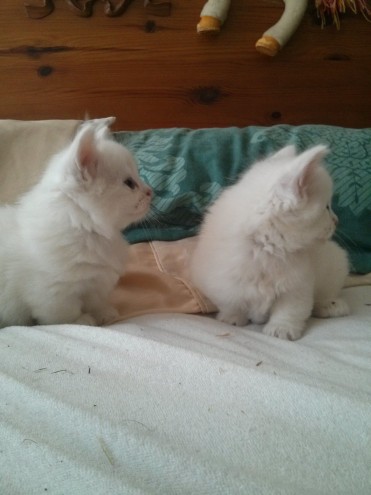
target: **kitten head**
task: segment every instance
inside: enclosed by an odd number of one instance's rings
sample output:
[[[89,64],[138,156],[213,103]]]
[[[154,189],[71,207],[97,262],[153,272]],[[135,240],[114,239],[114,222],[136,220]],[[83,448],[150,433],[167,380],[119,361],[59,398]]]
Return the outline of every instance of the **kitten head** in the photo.
[[[90,216],[93,222],[119,229],[124,229],[130,224],[142,219],[148,211],[152,194],[150,188],[140,179],[134,157],[128,149],[111,139],[107,123],[86,122],[81,128],[68,148],[55,157],[44,180],[49,186],[51,181],[55,188],[61,190],[86,213]]]
[[[272,238],[274,231],[289,251],[305,248],[317,242],[325,241],[333,235],[337,222],[337,218],[331,209],[332,181],[322,162],[328,150],[325,146],[319,145],[305,151],[297,156],[294,146],[288,146],[268,159],[266,163],[262,163],[262,174],[265,178],[265,190],[259,208],[262,216],[266,220],[265,225],[273,230],[269,238]]]

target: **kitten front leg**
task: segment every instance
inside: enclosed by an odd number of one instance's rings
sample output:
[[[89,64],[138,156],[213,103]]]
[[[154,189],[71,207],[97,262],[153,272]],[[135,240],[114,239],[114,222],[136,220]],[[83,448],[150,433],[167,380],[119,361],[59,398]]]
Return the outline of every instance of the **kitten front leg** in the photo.
[[[320,302],[314,303],[313,313],[312,311],[313,316],[321,318],[326,318],[346,316],[350,314],[350,310],[348,305],[346,301],[340,298],[335,298],[332,300],[319,303]]]
[[[104,325],[112,323],[118,319],[119,315],[118,311],[108,302],[106,298],[97,293],[93,293],[86,296],[84,302],[84,308],[88,313],[92,314],[95,319],[99,325]]]
[[[250,301],[249,304],[243,303],[227,306],[220,305],[217,317],[218,320],[234,326],[246,326],[251,322],[255,324],[262,324],[268,321],[270,305],[268,301],[264,303],[256,301]]]
[[[313,316],[324,318],[345,316],[349,314],[350,310],[348,304],[339,295],[345,283],[345,280],[349,272],[349,264],[346,252],[334,242],[330,241],[317,250],[316,255],[317,263],[315,264],[316,274],[316,280],[314,298]]]
[[[249,322],[248,315],[246,309],[242,308],[239,306],[234,306],[219,306],[219,311],[217,315],[217,319],[222,322],[235,326],[246,326]]]
[[[297,293],[293,292],[294,293],[287,293],[280,296],[273,305],[271,316],[268,322],[263,329],[263,334],[293,341],[299,339],[302,335],[307,321],[311,313],[313,303],[313,299],[310,293],[302,293],[299,297]]]
[[[97,324],[93,316],[87,313],[83,313],[81,309],[81,303],[79,299],[75,298],[63,298],[59,297],[53,298],[49,297],[41,303],[33,306],[33,315],[39,324],[47,325],[56,324],[76,324],[94,326]]]
[[[91,314],[87,313],[81,313],[81,315],[75,320],[72,323],[80,325],[93,326],[97,326],[98,324],[94,317]]]
[[[117,320],[119,319],[119,313],[114,307],[107,304],[105,307],[101,306],[101,308],[93,313],[98,325],[103,325],[101,326],[107,325],[113,323]]]

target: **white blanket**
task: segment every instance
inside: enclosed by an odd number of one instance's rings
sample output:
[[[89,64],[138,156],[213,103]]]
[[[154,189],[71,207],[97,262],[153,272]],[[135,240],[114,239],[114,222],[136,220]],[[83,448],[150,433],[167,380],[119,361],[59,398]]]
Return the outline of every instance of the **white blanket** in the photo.
[[[323,320],[312,319],[304,337],[297,342],[289,342],[262,335],[257,327],[236,328],[214,321],[211,317],[173,314],[141,316],[106,328],[97,328],[67,325],[6,328],[0,331],[0,494],[5,495],[98,495],[102,494],[217,495],[289,494],[366,495],[371,494],[371,287],[352,287],[344,291],[354,313],[346,318]]]

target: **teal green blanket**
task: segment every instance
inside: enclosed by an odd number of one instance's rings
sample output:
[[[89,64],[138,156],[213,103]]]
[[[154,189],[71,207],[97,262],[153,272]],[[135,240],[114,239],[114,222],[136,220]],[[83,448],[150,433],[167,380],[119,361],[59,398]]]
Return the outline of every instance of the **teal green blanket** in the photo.
[[[290,143],[294,144],[301,150],[319,143],[328,144],[331,150],[326,163],[334,181],[333,209],[340,219],[337,240],[349,253],[353,270],[360,273],[371,272],[371,129],[350,129],[328,126],[297,126],[280,125],[272,127],[216,128],[194,130],[178,128],[115,133],[116,139],[133,151],[138,161],[141,176],[155,190],[151,217],[143,223],[130,228],[125,233],[128,240],[133,243],[151,240],[174,240],[195,235],[206,207],[216,198],[222,188],[235,182],[241,172],[258,159]]]

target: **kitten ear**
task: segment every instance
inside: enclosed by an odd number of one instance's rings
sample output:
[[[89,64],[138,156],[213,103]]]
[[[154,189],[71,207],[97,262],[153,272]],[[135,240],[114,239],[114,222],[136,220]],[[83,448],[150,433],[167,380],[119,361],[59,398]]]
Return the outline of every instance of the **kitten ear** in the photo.
[[[101,127],[110,127],[116,121],[116,117],[112,116],[109,117],[108,117],[93,119],[89,120],[89,123],[94,125],[97,129]]]
[[[290,159],[294,158],[296,155],[296,149],[295,145],[288,145],[286,146],[275,153],[273,154],[271,158],[275,160],[276,159],[286,159],[284,158]]]
[[[98,156],[96,145],[95,128],[92,126],[85,125],[75,139],[76,149],[74,150],[75,160],[75,164],[81,176],[84,181],[95,178],[97,174]]]
[[[110,126],[114,124],[117,118],[113,116],[103,118],[91,119],[87,116],[86,116],[85,120],[82,125],[82,127],[94,127],[96,135],[98,139],[103,138],[107,138],[110,134]]]
[[[327,147],[323,145],[318,145],[305,151],[298,156],[293,163],[293,168],[289,173],[285,175],[281,182],[281,184],[286,190],[289,189],[296,199],[304,199],[306,196],[307,189],[314,174],[317,169],[322,163],[323,158],[327,155],[329,151]]]
[[[95,125],[97,139],[104,139],[109,137],[110,135],[110,126],[116,121],[116,117],[111,116],[106,118],[96,119],[93,121]]]
[[[110,136],[111,135],[110,130],[108,126],[100,126],[100,127],[96,129],[96,135],[97,139],[108,139]]]
[[[327,155],[329,151],[327,147],[323,145],[320,145],[313,147],[299,155],[299,173],[296,179],[296,185],[297,192],[302,198],[306,193],[307,189],[313,175],[317,168],[322,164],[323,158]]]

